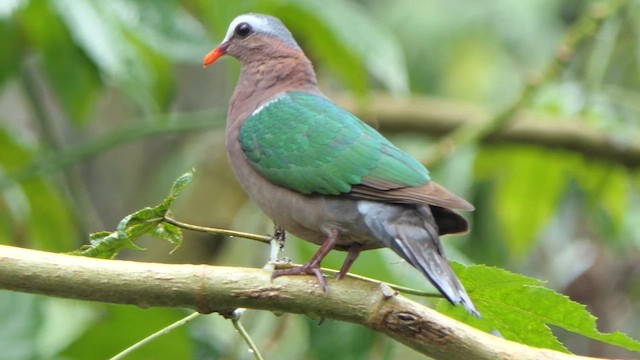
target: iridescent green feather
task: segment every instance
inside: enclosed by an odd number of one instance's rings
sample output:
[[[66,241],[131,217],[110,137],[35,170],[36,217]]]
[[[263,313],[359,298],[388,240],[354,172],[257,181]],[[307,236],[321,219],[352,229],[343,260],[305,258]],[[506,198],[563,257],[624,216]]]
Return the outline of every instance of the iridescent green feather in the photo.
[[[239,141],[249,161],[258,172],[275,184],[306,194],[336,195],[350,192],[353,185],[361,184],[365,181],[382,181],[403,186],[416,186],[425,184],[430,181],[427,169],[415,159],[396,147],[374,129],[362,122],[356,117],[325,98],[312,94],[290,91],[268,103],[246,120],[241,129]]]

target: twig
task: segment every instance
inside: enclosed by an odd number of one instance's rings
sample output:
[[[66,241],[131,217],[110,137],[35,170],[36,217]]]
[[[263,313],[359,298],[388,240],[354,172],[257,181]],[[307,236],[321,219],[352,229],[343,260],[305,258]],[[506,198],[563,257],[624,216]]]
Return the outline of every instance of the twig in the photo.
[[[576,50],[582,43],[593,35],[607,18],[617,13],[627,1],[623,0],[614,0],[594,3],[589,10],[584,12],[582,16],[566,33],[560,45],[556,56],[541,75],[535,79],[527,82],[520,95],[511,105],[488,121],[480,126],[473,124],[461,127],[454,132],[441,139],[425,162],[431,164],[438,162],[450,154],[457,145],[479,142],[482,138],[486,138],[504,129],[510,122],[514,120],[517,113],[531,98],[539,88],[551,79],[556,77],[569,61]]]
[[[267,265],[280,268],[284,268],[300,266],[292,263],[278,263],[277,255],[280,249],[280,243],[273,237],[244,232],[240,232],[231,230],[199,226],[181,222],[172,218],[165,216],[164,221],[184,229],[214,234],[244,238],[269,244],[271,247],[269,263]],[[441,298],[443,295],[423,291],[390,283],[383,282],[356,274],[348,273],[347,276],[366,281],[383,283],[395,290],[408,294],[426,297],[437,298]],[[337,270],[322,268],[321,271],[337,275]],[[270,266],[264,269],[273,270]]]
[[[579,118],[567,118],[542,114],[524,110],[519,110],[512,121],[503,129],[486,136],[480,140],[482,144],[494,145],[505,144],[529,145],[545,149],[556,149],[574,152],[589,158],[602,160],[634,169],[640,167],[640,143],[624,142],[607,133],[597,129],[585,126]],[[372,94],[368,110],[360,112],[353,97],[343,95],[335,98],[340,104],[364,119],[375,118],[381,129],[385,134],[400,133],[418,133],[438,137],[446,136],[461,128],[468,127],[480,128],[489,121],[489,115],[483,107],[466,103],[447,100],[440,100],[422,96],[413,96],[409,98],[398,98],[383,94]],[[419,158],[425,163],[429,159]]]
[[[97,155],[117,146],[147,138],[169,134],[196,131],[206,129],[213,130],[224,126],[224,116],[214,113],[191,113],[187,114],[169,114],[141,120],[132,118],[128,123],[132,124],[111,132],[105,135],[96,137],[80,144],[70,146],[52,153],[45,154],[24,168],[8,175],[4,178],[0,178],[0,190],[25,181],[57,171],[65,169],[76,163]]]
[[[410,295],[414,295],[429,298],[445,298],[441,293],[428,292],[408,287],[387,282],[383,282],[378,280],[363,276],[351,273],[347,273],[346,277],[372,282],[378,282],[382,284],[386,285],[395,290],[402,293]],[[322,271],[324,271],[335,274],[340,272],[337,270],[322,268]]]
[[[269,244],[272,238],[273,237],[268,236],[230,230],[224,229],[214,228],[199,226],[181,222],[172,218],[165,216],[163,220],[178,227],[190,230],[220,235],[235,237],[239,237],[257,241],[264,243]]]
[[[523,112],[521,108],[501,131],[494,131],[482,139],[481,143],[524,143],[540,147],[550,147],[570,150],[592,157],[617,163],[633,168],[640,167],[640,144],[626,144],[616,141],[603,132],[582,126],[580,120],[570,122],[568,118]],[[338,102],[364,119],[375,118],[383,132],[414,131],[435,136],[451,136],[457,129],[482,127],[489,117],[485,108],[457,101],[436,99],[424,96],[413,96],[409,98],[400,98],[373,93],[369,106],[364,113],[351,97],[337,95],[331,96]],[[146,138],[203,130],[215,130],[224,125],[223,117],[218,114],[171,114],[151,120],[131,119],[130,125],[52,154],[45,155],[20,170],[0,176],[0,191],[23,182],[58,171],[63,170],[74,164],[88,159],[110,149]],[[452,146],[451,151],[455,143],[448,142],[448,146]],[[156,124],[152,128],[149,123]]]
[[[39,89],[37,78],[27,64],[23,64],[21,71],[21,84],[24,90],[25,96],[33,113],[40,130],[41,137],[44,141],[45,154],[56,153],[60,153],[63,146],[63,140],[57,135],[50,111],[46,110],[45,101],[45,97]],[[81,181],[77,169],[69,168],[63,168],[61,174],[61,180],[60,184],[64,190],[63,193],[75,204],[69,208],[74,210],[75,216],[82,228],[82,232],[86,232],[89,223],[95,224],[101,224],[94,207],[88,198],[85,184]],[[0,190],[7,185],[12,185],[16,183],[17,177],[10,180],[0,178]],[[67,118],[64,123],[72,122]]]
[[[249,350],[254,356],[256,360],[264,360],[264,358],[256,345],[251,337],[248,333],[244,328],[240,321],[240,319],[245,310],[246,309],[236,309],[233,313],[230,319],[231,319],[233,325],[236,330],[240,335],[249,348]]]
[[[166,334],[175,329],[182,326],[191,321],[202,315],[201,313],[195,312],[181,319],[158,331],[141,340],[114,356],[109,360],[119,360],[123,359],[128,355],[132,353],[143,346],[153,341],[159,337]]]

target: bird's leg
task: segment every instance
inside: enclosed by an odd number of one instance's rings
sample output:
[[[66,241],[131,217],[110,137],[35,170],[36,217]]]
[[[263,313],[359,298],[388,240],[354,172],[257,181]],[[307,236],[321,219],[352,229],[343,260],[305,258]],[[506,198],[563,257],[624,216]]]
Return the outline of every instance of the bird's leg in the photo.
[[[285,229],[279,225],[274,223],[274,231],[273,235],[269,241],[270,247],[270,254],[268,263],[264,267],[265,269],[274,270],[277,264],[291,262],[286,258],[280,259],[278,256],[280,252],[283,248],[286,235]]]
[[[339,233],[338,229],[331,229],[327,238],[308,262],[301,266],[288,269],[275,270],[272,274],[272,279],[284,275],[297,275],[306,274],[315,275],[319,283],[326,293],[326,281],[321,273],[320,266],[321,262],[333,248],[337,242]]]
[[[353,243],[348,249],[348,253],[338,274],[336,278],[339,280],[345,277],[348,271],[361,252],[364,245],[357,243]]]
[[[283,227],[279,225],[274,223],[274,230],[273,239],[277,242],[280,249],[281,250],[284,248],[286,236],[286,232],[284,228]]]
[[[275,264],[279,262],[279,258],[278,257],[279,253],[283,250],[285,241],[286,233],[285,229],[279,225],[274,223],[274,231],[273,235],[270,240],[271,251],[270,252],[270,258],[269,263]]]

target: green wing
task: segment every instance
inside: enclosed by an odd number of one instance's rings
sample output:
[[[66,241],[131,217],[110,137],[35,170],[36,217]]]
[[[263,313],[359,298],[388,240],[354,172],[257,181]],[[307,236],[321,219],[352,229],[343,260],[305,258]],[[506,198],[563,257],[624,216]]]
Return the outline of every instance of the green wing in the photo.
[[[430,181],[427,169],[416,160],[396,147],[374,129],[362,122],[356,117],[323,97],[306,93],[293,91],[283,93],[254,112],[241,127],[239,141],[248,160],[259,173],[275,184],[306,194],[336,195],[350,192],[352,186],[370,183],[383,184],[391,188],[412,187],[426,184]]]

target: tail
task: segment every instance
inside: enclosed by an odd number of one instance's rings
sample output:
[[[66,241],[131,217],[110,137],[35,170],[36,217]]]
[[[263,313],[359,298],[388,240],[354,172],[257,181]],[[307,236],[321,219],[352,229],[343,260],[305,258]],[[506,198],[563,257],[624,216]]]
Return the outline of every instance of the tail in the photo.
[[[450,266],[442,248],[438,234],[438,229],[429,206],[413,206],[379,203],[367,202],[357,207],[364,216],[366,225],[377,238],[426,276],[433,285],[453,304],[462,304],[468,312],[479,318],[482,317],[473,304],[467,293]]]
[[[391,249],[424,274],[437,289],[453,304],[462,304],[466,310],[480,319],[480,314],[476,309],[463,286],[460,282],[450,266],[446,257],[442,250],[439,238],[435,229],[430,223],[424,229],[420,229],[424,236],[417,236],[415,229],[398,229],[398,237],[394,237],[393,241],[391,245]]]

